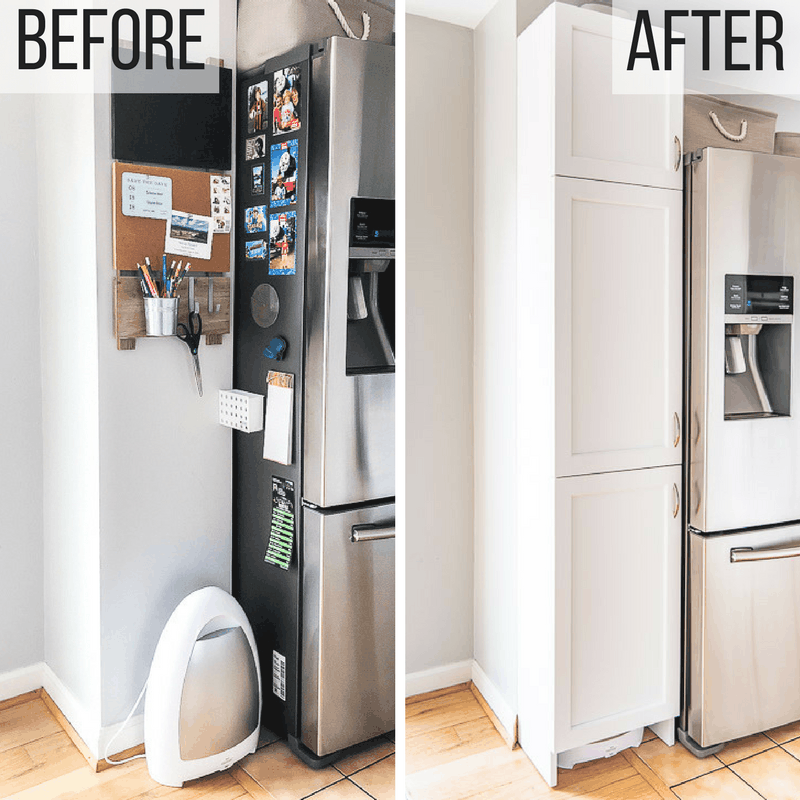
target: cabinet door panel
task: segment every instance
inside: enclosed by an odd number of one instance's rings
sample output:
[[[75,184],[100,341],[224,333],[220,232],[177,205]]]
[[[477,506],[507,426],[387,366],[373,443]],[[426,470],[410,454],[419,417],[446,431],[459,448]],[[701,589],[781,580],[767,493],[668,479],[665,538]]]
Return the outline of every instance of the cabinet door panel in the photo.
[[[677,464],[681,462],[680,434],[682,329],[681,194],[670,190],[558,178],[556,184],[556,475],[560,477],[608,471]]]
[[[555,44],[556,174],[678,189],[682,188],[682,172],[679,153],[683,122],[683,78],[682,55],[676,52],[672,71],[658,76],[663,82],[663,94],[623,94],[615,91],[611,60],[616,57],[617,63],[628,50],[633,34],[633,23],[591,11],[562,4],[557,7]],[[612,56],[614,48],[612,35],[617,37],[618,54]]]
[[[674,716],[679,713],[680,631],[680,571],[681,535],[678,488],[681,484],[681,467],[660,468],[556,480],[557,582],[556,708],[557,748],[559,752]]]

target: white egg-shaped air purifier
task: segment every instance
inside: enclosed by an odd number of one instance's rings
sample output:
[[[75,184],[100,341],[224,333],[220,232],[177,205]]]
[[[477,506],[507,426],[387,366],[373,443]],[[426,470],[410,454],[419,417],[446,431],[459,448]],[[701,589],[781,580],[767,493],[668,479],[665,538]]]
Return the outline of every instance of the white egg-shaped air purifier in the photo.
[[[165,785],[179,787],[185,782],[227,768],[256,749],[259,735],[261,702],[260,667],[252,629],[242,608],[230,594],[217,587],[207,587],[191,593],[177,607],[165,625],[154,654],[147,689],[144,714],[145,751],[149,773],[154,780]]]

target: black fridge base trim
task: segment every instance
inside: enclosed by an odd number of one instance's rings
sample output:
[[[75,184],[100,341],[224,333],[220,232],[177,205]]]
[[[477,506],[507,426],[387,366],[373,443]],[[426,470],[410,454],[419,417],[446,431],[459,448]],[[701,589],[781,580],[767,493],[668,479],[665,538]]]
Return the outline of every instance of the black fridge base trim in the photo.
[[[724,748],[726,743],[723,743],[707,747],[703,747],[696,742],[682,729],[678,726],[677,731],[678,738],[682,745],[693,755],[697,758],[706,758],[720,752]]]
[[[368,749],[378,740],[390,741],[381,736],[375,737],[369,740],[348,747],[324,756],[318,756],[303,744],[294,736],[288,735],[288,741],[291,749],[306,765],[315,770],[324,768],[341,759],[349,756],[358,754]]]

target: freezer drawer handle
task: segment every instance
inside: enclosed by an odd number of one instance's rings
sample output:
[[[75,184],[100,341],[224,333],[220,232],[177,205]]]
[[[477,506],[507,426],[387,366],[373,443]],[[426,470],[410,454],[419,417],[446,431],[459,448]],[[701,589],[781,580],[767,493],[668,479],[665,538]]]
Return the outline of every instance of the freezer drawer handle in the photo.
[[[681,438],[681,421],[678,413],[674,412],[674,417],[675,437],[673,445],[675,448],[679,445]]]
[[[395,523],[385,525],[365,524],[352,526],[351,531],[351,542],[356,543],[388,539],[395,539]]]
[[[757,550],[750,548],[735,548],[730,550],[730,559],[731,563],[758,561],[800,557],[800,546],[792,547],[768,548]]]
[[[673,513],[673,518],[677,518],[678,514],[680,510],[680,493],[676,483],[674,483],[673,486],[674,493],[675,505]]]

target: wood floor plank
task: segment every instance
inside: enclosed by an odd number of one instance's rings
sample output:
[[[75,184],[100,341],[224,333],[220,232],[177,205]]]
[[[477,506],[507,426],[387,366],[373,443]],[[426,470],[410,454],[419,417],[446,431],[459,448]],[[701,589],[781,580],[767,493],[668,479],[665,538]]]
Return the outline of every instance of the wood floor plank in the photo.
[[[35,699],[40,696],[42,689],[38,689],[1,701],[0,702],[0,712],[13,706],[28,702]]]
[[[230,771],[233,776],[247,792],[248,796],[261,800],[274,800],[273,796],[265,789],[258,784],[242,767],[237,764],[232,767]]]
[[[443,696],[435,699],[414,704],[406,708],[406,739],[425,733],[485,717],[485,713],[471,691],[467,690]]]
[[[40,698],[36,697],[30,701],[5,708],[0,713],[0,753],[27,744],[36,740],[62,731],[61,727]]]
[[[662,780],[658,776],[638,755],[634,749],[626,749],[621,753],[625,758],[659,795],[664,800],[674,800],[675,796]]]
[[[63,731],[37,740],[29,744],[0,753],[0,797],[9,796],[78,769],[86,764],[85,760]]]
[[[423,693],[406,698],[406,706],[438,698],[445,695],[467,690],[470,688],[471,680],[463,683],[458,684],[429,692]]]
[[[637,776],[637,772],[621,753],[609,758],[590,761],[576,765],[572,770],[558,769],[558,789],[580,795],[598,791],[611,784]]]
[[[502,746],[437,767],[406,776],[406,788],[410,800],[465,800],[476,797],[491,790],[497,790],[515,782],[529,781],[534,784],[538,781],[544,783],[521,749],[512,751],[503,742]]]
[[[76,794],[83,800],[130,800],[160,786],[149,776],[144,760],[138,760],[98,773],[94,772],[88,765],[65,775],[19,793],[14,800],[37,800],[41,797],[50,800],[72,800]],[[47,794],[39,795],[40,789],[47,789]]]
[[[505,743],[487,716],[475,720],[436,730],[406,739],[406,773],[410,774],[446,764],[459,759],[501,746]]]
[[[237,800],[250,797],[241,784],[228,772],[221,772],[188,782],[181,788],[163,786],[159,785],[129,800],[156,800],[160,798],[164,800]]]
[[[13,794],[13,800],[55,800],[78,797],[83,797],[82,791],[91,789],[96,779],[96,775],[87,764],[79,769],[44,782],[17,793]]]
[[[470,682],[470,689],[471,691],[498,732],[503,739],[510,748],[518,747],[518,718],[515,716],[513,727],[510,731],[506,729],[489,705],[474,682]]]

